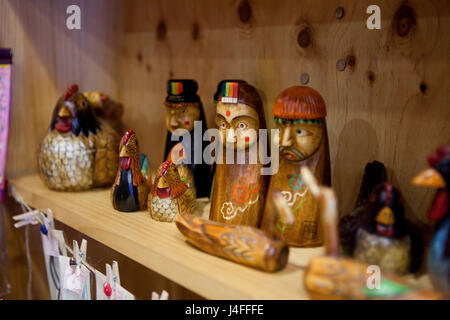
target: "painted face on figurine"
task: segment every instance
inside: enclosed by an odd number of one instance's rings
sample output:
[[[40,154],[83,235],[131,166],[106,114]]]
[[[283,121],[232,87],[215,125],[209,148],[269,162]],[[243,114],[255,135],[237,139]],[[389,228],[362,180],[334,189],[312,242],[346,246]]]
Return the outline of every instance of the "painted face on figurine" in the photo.
[[[216,121],[220,134],[221,142],[229,148],[240,149],[248,148],[256,142],[258,138],[259,120],[257,112],[252,108],[242,103],[232,104],[218,102],[217,106]]]
[[[166,123],[168,130],[172,133],[177,129],[185,129],[191,132],[194,128],[194,121],[200,120],[200,111],[198,103],[189,103],[191,104],[184,103],[180,104],[174,103],[169,103],[165,102],[167,112]]]
[[[278,139],[277,138],[280,148],[280,153],[283,158],[290,161],[301,161],[306,159],[312,155],[319,147],[323,137],[324,125],[321,119],[308,121],[300,120],[294,120],[275,118],[275,123],[280,131]]]

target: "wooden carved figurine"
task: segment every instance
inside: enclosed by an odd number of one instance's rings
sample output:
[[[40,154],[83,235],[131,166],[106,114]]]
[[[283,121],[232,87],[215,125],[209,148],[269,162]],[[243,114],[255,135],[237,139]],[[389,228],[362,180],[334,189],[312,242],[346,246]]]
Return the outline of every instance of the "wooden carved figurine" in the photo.
[[[91,92],[84,92],[84,94],[91,104],[97,117],[103,121],[108,123],[114,130],[120,134],[124,131],[124,126],[122,122],[122,117],[124,110],[123,105],[113,100],[108,96],[104,94],[97,91]]]
[[[193,215],[179,214],[175,221],[178,229],[187,239],[189,243],[210,254],[241,264],[269,272],[273,272],[284,268],[287,263],[289,252],[289,246],[282,240],[269,238],[263,231],[253,227],[241,225],[232,225],[219,222],[215,222],[199,218]],[[289,217],[284,218],[289,220]]]
[[[272,110],[277,128],[280,130],[279,137],[274,141],[279,143],[279,170],[271,178],[268,193],[268,197],[276,190],[280,191],[293,212],[295,221],[290,227],[282,220],[277,221],[275,230],[276,236],[280,237],[293,246],[310,247],[322,245],[322,233],[318,203],[304,182],[300,172],[301,166],[308,166],[312,171],[320,183],[329,185],[330,179],[330,168],[327,129],[325,120],[326,112],[325,102],[319,93],[311,88],[303,86],[294,86],[285,90],[277,97]],[[268,224],[268,220],[264,217],[261,228],[267,231],[272,228]]]
[[[167,160],[175,164],[178,172],[182,181],[185,182],[192,191],[194,198],[196,198],[196,187],[193,173],[190,166],[187,163],[187,158],[185,149],[181,142],[173,147],[167,158]]]
[[[211,188],[212,179],[210,166],[203,161],[203,150],[208,145],[208,141],[203,141],[204,132],[208,129],[201,101],[197,94],[198,86],[196,81],[192,80],[182,80],[172,79],[168,81],[168,95],[165,102],[167,112],[166,123],[168,130],[164,159],[167,160],[173,148],[178,142],[172,140],[172,135],[179,129],[184,129],[190,132],[190,141],[182,141],[191,150],[185,150],[185,154],[188,166],[192,172],[194,178],[197,197],[209,197]],[[201,128],[194,130],[196,120],[201,122]]]
[[[428,216],[431,221],[435,222],[435,230],[429,247],[427,262],[427,269],[434,287],[440,290],[445,291],[448,295],[450,291],[450,208],[449,204],[450,186],[450,144],[439,147],[432,155],[428,157],[428,161],[430,168],[424,171],[413,179],[413,184],[417,185],[430,187],[438,189],[433,201],[428,212]]]
[[[262,165],[259,160],[257,149],[258,145],[259,129],[266,128],[262,103],[259,95],[255,88],[245,82],[223,82],[217,104],[216,121],[220,135],[217,153],[219,159],[216,163],[213,191],[210,213],[210,220],[232,224],[253,226],[258,227],[262,217],[267,181],[267,176],[261,176]],[[250,155],[251,150],[254,157],[252,162]]]
[[[58,101],[54,109],[52,119],[49,130],[41,143],[38,158],[40,175],[45,184],[52,189],[64,191],[74,191],[85,190],[93,187],[112,186],[117,170],[118,157],[117,153],[120,137],[107,123],[100,123],[94,112],[90,102],[78,89],[78,85],[71,85]]]
[[[443,294],[436,292],[423,290],[410,285],[400,277],[385,271],[376,266],[371,265],[349,258],[339,257],[339,243],[337,225],[337,201],[334,191],[327,187],[319,186],[310,170],[305,166],[301,171],[304,181],[312,193],[318,200],[320,204],[324,233],[324,239],[326,256],[315,257],[311,259],[305,271],[304,278],[304,284],[312,299],[443,299]],[[374,276],[375,272],[380,277]]]
[[[171,161],[167,161],[159,166],[151,191],[149,195],[147,204],[151,217],[156,220],[166,222],[173,222],[179,213],[192,213],[195,205],[195,198],[193,192],[186,183],[182,181],[175,165]]]
[[[138,142],[135,133],[131,130],[127,130],[121,141],[119,156],[119,169],[117,173],[116,180],[111,190],[111,195],[113,206],[116,210],[126,212],[145,210],[151,181],[151,177],[148,168],[149,163],[147,158],[144,154],[140,154]]]
[[[383,182],[374,187],[374,182],[385,181],[387,176],[384,165],[380,161],[367,164],[356,209],[350,214],[340,220],[339,228],[341,243],[346,253],[356,259],[371,265],[377,265],[386,271],[402,275],[416,270],[420,264],[423,248],[422,240],[419,233],[415,231],[413,225],[407,222],[404,216],[402,199],[399,191],[388,182]]]

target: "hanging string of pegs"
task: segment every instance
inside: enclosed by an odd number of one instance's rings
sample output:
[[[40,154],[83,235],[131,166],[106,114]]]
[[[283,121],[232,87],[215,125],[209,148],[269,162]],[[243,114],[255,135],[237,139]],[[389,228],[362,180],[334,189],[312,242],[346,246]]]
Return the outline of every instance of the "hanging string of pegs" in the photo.
[[[19,228],[28,225],[35,225],[40,224],[40,231],[45,235],[55,236],[52,232],[54,228],[53,212],[49,209],[47,209],[47,215],[38,210],[33,209],[25,203],[22,197],[18,194],[13,186],[10,186],[9,191],[10,195],[20,204],[24,213],[13,216],[13,220],[18,221],[14,225],[15,228]],[[66,251],[70,253],[77,262],[83,264],[90,272],[94,273],[95,269],[86,262],[86,250],[81,250],[81,249],[75,252],[78,247],[78,244],[75,245],[76,241],[74,241],[73,249],[67,244],[65,239],[58,236],[56,236],[58,244]],[[86,249],[87,244],[87,240],[83,239],[81,246],[83,249],[83,243]]]

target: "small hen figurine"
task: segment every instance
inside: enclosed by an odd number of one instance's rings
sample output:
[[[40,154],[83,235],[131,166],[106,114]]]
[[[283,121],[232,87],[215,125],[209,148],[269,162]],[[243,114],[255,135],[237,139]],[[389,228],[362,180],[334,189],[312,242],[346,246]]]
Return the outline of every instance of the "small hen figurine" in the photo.
[[[450,214],[449,206],[450,178],[450,144],[439,147],[437,151],[428,158],[428,162],[431,168],[424,171],[413,179],[413,184],[423,186],[438,188],[437,192],[428,213],[429,220],[436,222],[435,231],[430,244],[427,267],[431,279],[435,287],[448,293],[450,292]]]
[[[382,163],[375,161],[366,165],[364,176],[356,206],[353,212],[343,217],[339,224],[340,240],[345,253],[363,262],[373,265],[378,265],[385,270],[398,274],[405,274],[415,270],[420,264],[423,248],[422,238],[413,225],[407,221],[404,215],[404,209],[401,194],[391,183],[386,181],[387,177],[386,169]]]
[[[151,182],[151,178],[148,173],[148,159],[144,154],[140,154],[138,142],[134,131],[128,130],[123,136],[120,147],[119,162],[119,168],[115,182],[113,186],[111,194],[113,206],[116,210],[126,212],[142,210],[146,209],[146,203]]]
[[[323,224],[326,256],[315,257],[311,259],[304,273],[304,284],[312,299],[438,299],[445,297],[441,293],[422,289],[411,285],[402,278],[386,271],[378,266],[366,264],[354,259],[339,256],[339,242],[337,226],[337,201],[334,191],[330,188],[318,185],[311,171],[306,166],[301,169],[302,176],[313,194],[320,203]]]
[[[40,146],[38,161],[41,177],[46,185],[51,189],[63,191],[76,191],[89,189],[93,187],[109,186],[113,183],[117,168],[117,152],[120,136],[105,123],[101,123],[95,114],[89,101],[78,89],[78,85],[71,85],[58,101],[54,109],[49,131],[44,138]]]
[[[97,91],[91,92],[84,92],[84,94],[91,104],[97,117],[106,122],[113,128],[116,132],[121,133],[125,130],[122,122],[122,117],[124,110],[123,105],[115,101],[108,96],[102,93]]]
[[[195,202],[195,198],[194,194],[187,184],[181,180],[179,173],[175,165],[170,161],[165,161],[158,169],[157,174],[147,203],[150,214],[153,219],[166,222],[173,222],[179,213],[192,213]]]

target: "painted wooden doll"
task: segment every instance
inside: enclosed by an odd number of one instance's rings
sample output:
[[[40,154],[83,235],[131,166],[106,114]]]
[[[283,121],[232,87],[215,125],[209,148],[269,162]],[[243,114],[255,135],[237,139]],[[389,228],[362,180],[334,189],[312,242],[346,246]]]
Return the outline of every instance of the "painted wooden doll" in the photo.
[[[149,163],[147,158],[144,154],[140,154],[138,142],[135,133],[131,130],[127,130],[121,141],[119,156],[119,167],[114,185],[113,186],[111,192],[112,203],[114,208],[119,211],[128,212],[141,210],[145,210],[151,181],[151,177],[148,168]]]
[[[413,184],[427,187],[436,188],[437,192],[431,205],[428,212],[428,216],[431,221],[435,222],[435,229],[430,244],[427,260],[427,269],[433,284],[436,288],[449,294],[450,290],[450,207],[449,203],[450,189],[450,144],[439,147],[433,154],[428,157],[428,163],[430,168],[417,175],[413,180]]]
[[[268,197],[276,190],[280,191],[293,212],[295,221],[292,225],[288,225],[281,219],[277,221],[275,229],[268,225],[268,220],[264,217],[261,228],[266,231],[276,230],[276,236],[286,241],[289,245],[307,247],[320,246],[322,242],[322,231],[318,203],[304,182],[300,173],[301,166],[308,166],[321,183],[329,185],[330,177],[330,168],[327,129],[325,120],[326,112],[325,102],[319,93],[310,87],[300,86],[293,86],[283,91],[276,99],[273,109],[273,113],[276,125],[280,131],[278,140],[280,157],[279,170],[271,178],[268,193]]]
[[[352,259],[339,256],[339,242],[337,224],[337,201],[334,191],[327,187],[319,186],[310,170],[305,166],[301,171],[304,181],[313,195],[319,200],[324,232],[325,251],[326,255],[312,258],[305,271],[304,278],[304,284],[312,299],[419,299],[440,299],[444,297],[441,293],[425,290],[412,286],[395,274],[387,272],[375,265],[371,265]]]
[[[119,145],[120,137],[107,123],[102,122],[97,118],[89,101],[78,89],[78,85],[71,85],[58,101],[54,109],[49,131],[41,142],[38,159],[41,178],[48,187],[55,190],[68,191],[76,191],[89,189],[94,187],[111,186],[114,181],[117,170],[118,157],[117,150]]]
[[[173,222],[179,213],[192,213],[195,205],[195,198],[193,192],[186,183],[182,181],[175,165],[169,161],[165,161],[158,169],[151,191],[148,198],[147,206],[151,216],[154,220],[166,222]]]
[[[260,97],[256,89],[247,83],[229,82],[223,82],[217,105],[216,120],[220,135],[217,153],[217,158],[210,214],[210,219],[214,221],[240,225],[259,226],[262,216],[267,183],[267,176],[261,175],[262,164],[260,163],[257,151],[259,135],[258,129],[265,128],[264,113]]]
[[[206,122],[201,101],[197,94],[198,86],[196,81],[192,80],[184,80],[170,79],[168,82],[168,95],[165,102],[167,112],[166,123],[168,130],[164,159],[167,160],[173,148],[180,140],[172,141],[172,137],[176,129],[184,129],[190,132],[190,141],[183,142],[184,147],[191,150],[185,150],[188,165],[191,170],[194,177],[197,197],[209,197],[211,188],[212,180],[210,165],[206,164],[203,160],[203,150],[209,144],[203,140],[203,135],[207,128]],[[194,130],[195,121],[201,121],[201,129],[196,133]]]

